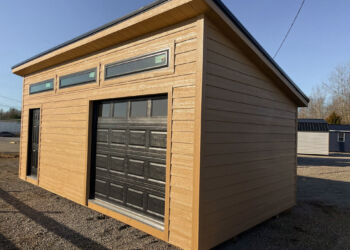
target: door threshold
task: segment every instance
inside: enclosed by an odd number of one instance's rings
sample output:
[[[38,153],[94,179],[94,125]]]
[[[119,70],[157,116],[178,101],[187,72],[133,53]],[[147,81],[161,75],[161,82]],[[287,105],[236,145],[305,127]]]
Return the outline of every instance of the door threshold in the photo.
[[[164,223],[161,222],[146,216],[138,214],[138,213],[117,205],[109,203],[109,202],[98,199],[94,198],[96,199],[89,199],[88,202],[91,203],[98,205],[105,208],[136,220],[142,223],[150,226],[158,230],[163,231],[164,231]]]

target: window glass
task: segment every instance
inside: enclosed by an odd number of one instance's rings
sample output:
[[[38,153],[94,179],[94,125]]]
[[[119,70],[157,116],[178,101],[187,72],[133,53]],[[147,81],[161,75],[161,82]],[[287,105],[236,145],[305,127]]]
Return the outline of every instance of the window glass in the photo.
[[[131,104],[131,117],[147,117],[147,103],[149,103],[145,100],[139,100],[135,101],[132,101]]]
[[[339,132],[338,135],[338,142],[345,142],[345,133],[343,132]]]
[[[92,69],[76,73],[65,76],[62,76],[60,79],[60,88],[62,88],[91,82],[95,82],[96,80],[96,68]]]
[[[153,99],[152,102],[152,106],[151,115],[154,117],[160,117],[167,116],[168,103],[167,98],[164,98],[160,99]]]
[[[53,90],[53,79],[42,82],[38,83],[37,83],[30,85],[30,91],[29,89],[30,94],[38,93],[46,91]]]
[[[109,103],[102,103],[104,104],[100,104],[99,109],[100,109],[99,112],[99,117],[110,117],[111,104]]]
[[[166,67],[168,66],[168,51],[160,52],[144,56],[137,58],[111,64],[105,67],[105,79],[107,79],[134,73],[155,69]]]
[[[113,116],[117,118],[126,118],[127,116],[127,111],[128,103],[126,102],[118,102],[114,104],[114,114]]]

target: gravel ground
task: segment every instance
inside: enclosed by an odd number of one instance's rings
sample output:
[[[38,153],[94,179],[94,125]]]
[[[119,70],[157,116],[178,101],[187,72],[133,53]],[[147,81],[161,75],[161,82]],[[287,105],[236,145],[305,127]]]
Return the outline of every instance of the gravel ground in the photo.
[[[177,249],[140,231],[48,192],[19,180],[17,176],[18,158],[0,158],[0,249],[162,249]],[[305,156],[299,157],[298,178],[298,203],[296,207],[252,229],[217,247],[216,249],[344,249],[350,249],[350,154],[333,157],[315,157]]]
[[[19,151],[19,137],[0,137],[0,154],[3,153],[18,153]]]

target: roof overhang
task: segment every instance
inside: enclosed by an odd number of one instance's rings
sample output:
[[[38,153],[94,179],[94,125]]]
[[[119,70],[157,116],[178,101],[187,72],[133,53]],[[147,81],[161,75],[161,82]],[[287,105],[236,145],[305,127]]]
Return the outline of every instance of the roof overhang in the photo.
[[[46,51],[12,67],[13,73],[21,76],[25,76],[87,55],[97,52],[112,46],[158,30],[191,18],[204,14],[227,31],[227,35],[238,44],[250,57],[254,58],[262,70],[275,80],[279,82],[281,88],[292,94],[292,99],[300,106],[307,106],[309,99],[297,86],[260,45],[220,0],[157,0],[151,4],[126,16],[111,22],[105,25]]]

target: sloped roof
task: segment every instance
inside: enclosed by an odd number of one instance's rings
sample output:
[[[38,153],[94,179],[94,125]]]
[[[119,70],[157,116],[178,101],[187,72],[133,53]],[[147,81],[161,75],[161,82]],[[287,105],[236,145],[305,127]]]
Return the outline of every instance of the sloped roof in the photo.
[[[298,119],[298,131],[313,132],[327,132],[329,131],[329,127],[327,122],[325,120],[321,119]]]
[[[330,124],[329,126],[329,130],[340,131],[349,131],[350,133],[350,125],[342,125]]]
[[[219,18],[228,19],[230,23],[224,20],[234,33],[242,37],[241,41],[247,44],[247,45],[261,62],[267,65],[267,69],[271,71],[284,84],[284,88],[294,95],[294,100],[301,106],[306,106],[309,101],[308,97],[304,94],[285,72],[279,66],[263,48],[244,27],[228,8],[223,4],[221,0],[156,0],[150,4],[123,17],[115,20],[100,27],[52,48],[36,55],[12,67],[13,73],[23,76],[50,67],[57,65],[65,61],[72,60],[87,54],[109,47],[113,45],[127,40],[133,38],[136,25],[142,26],[139,35],[145,34],[152,31],[147,25],[140,25],[144,22],[152,23],[154,30],[171,25],[171,21],[175,23],[181,21],[181,18],[186,19],[210,12],[213,12]],[[168,23],[155,22],[155,18],[166,15]],[[171,11],[176,11],[180,12],[186,9],[181,15],[170,15]],[[123,32],[123,37],[119,34]],[[118,38],[118,34],[123,38]],[[144,18],[139,17],[144,15]]]

